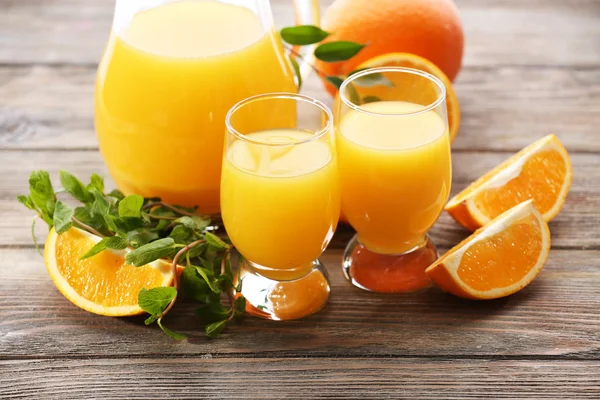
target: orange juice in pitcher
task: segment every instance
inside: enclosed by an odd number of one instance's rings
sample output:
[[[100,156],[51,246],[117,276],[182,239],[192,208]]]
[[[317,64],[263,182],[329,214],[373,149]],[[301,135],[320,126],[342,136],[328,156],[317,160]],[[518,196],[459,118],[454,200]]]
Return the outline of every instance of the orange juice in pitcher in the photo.
[[[147,197],[160,197],[167,202],[189,206],[197,205],[201,213],[219,213],[219,188],[226,113],[233,104],[247,97],[266,92],[296,92],[296,79],[274,25],[268,0],[214,0],[148,1],[118,0],[111,35],[98,70],[95,99],[95,124],[101,152],[111,175],[120,189],[127,194],[137,193]],[[318,17],[318,13],[309,11],[312,4],[297,3],[297,10],[303,12],[305,18]],[[294,112],[271,116],[275,118],[293,118]]]

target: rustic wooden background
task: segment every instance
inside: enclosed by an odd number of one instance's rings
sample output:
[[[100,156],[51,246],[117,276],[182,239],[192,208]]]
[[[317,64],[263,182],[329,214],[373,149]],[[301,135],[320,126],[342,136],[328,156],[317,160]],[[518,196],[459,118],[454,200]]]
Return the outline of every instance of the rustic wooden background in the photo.
[[[349,237],[346,229],[322,258],[331,273],[333,291],[328,309],[309,318],[294,322],[276,323],[250,318],[230,327],[222,337],[214,341],[203,337],[190,309],[181,304],[168,325],[192,334],[189,341],[174,342],[154,328],[145,327],[140,319],[119,319],[96,316],[76,308],[59,294],[48,277],[41,258],[33,248],[29,230],[31,215],[14,200],[16,195],[27,191],[27,178],[32,169],[48,169],[55,178],[59,169],[66,169],[82,177],[105,171],[95,140],[91,110],[95,69],[108,35],[113,3],[105,0],[0,0],[0,399],[11,398],[253,398],[467,398],[487,396],[497,398],[600,398],[600,0],[457,0],[466,30],[466,56],[456,87],[461,104],[463,123],[453,149],[454,193],[512,153],[548,133],[555,132],[570,151],[574,167],[573,186],[564,210],[551,225],[554,246],[544,271],[528,288],[508,298],[486,302],[471,302],[449,296],[434,288],[413,295],[395,296],[368,294],[349,285],[343,278],[340,263],[342,242]],[[466,232],[444,214],[433,230],[433,239],[445,250],[466,236]],[[291,23],[291,0],[272,0],[277,21],[282,25]],[[306,82],[304,92],[327,99],[315,77]]]

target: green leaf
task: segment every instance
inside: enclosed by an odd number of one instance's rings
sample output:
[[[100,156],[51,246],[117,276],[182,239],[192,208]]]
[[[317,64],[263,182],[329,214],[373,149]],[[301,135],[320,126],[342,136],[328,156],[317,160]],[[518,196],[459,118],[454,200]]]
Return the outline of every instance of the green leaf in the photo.
[[[109,214],[103,216],[104,221],[109,230],[115,233],[121,234],[125,234],[128,230],[126,225],[117,217],[113,215]]]
[[[393,83],[383,75],[379,73],[370,73],[359,77],[353,80],[352,83],[357,86],[362,87],[370,87],[379,86],[394,87]]]
[[[329,82],[333,85],[339,90],[344,80],[336,76],[327,76],[326,79]]]
[[[91,212],[90,210],[91,215],[95,216],[96,215],[104,217],[105,215],[109,214],[110,210],[110,203],[108,199],[99,191],[94,187],[90,192],[94,198],[94,201],[91,207]]]
[[[119,218],[128,217],[141,218],[141,209],[144,202],[144,198],[142,196],[135,194],[126,197],[119,202],[118,206]]]
[[[209,247],[207,243],[202,243],[188,250],[189,251],[185,254],[188,254],[190,258],[193,258],[202,256],[207,249]]]
[[[230,247],[230,246],[217,236],[210,232],[205,232],[204,234],[206,242],[211,246],[212,246],[219,249],[226,249]]]
[[[116,199],[120,201],[121,200],[125,198],[125,196],[119,190],[115,189],[108,193],[107,195]]]
[[[291,55],[288,56],[288,57],[293,68],[296,76],[297,78],[297,83],[298,91],[300,91],[303,82],[302,81],[302,76],[301,74],[299,65],[296,59],[296,58]]]
[[[137,230],[135,229],[141,228],[145,226],[145,221],[140,217],[134,217],[124,216],[120,218],[120,220],[125,226],[126,227],[126,231]]]
[[[183,294],[186,298],[205,303],[212,302],[216,298],[217,302],[219,299],[219,295],[215,295],[206,282],[198,273],[195,266],[185,266],[180,278],[181,289]]]
[[[33,202],[30,198],[29,196],[19,195],[18,197],[17,195],[17,200],[28,208],[32,210],[37,211]]]
[[[56,204],[53,217],[53,222],[55,229],[58,234],[61,234],[67,231],[73,226],[72,219],[74,212],[72,208],[60,201],[57,201]]]
[[[320,42],[330,35],[329,33],[313,25],[300,25],[298,26],[288,27],[281,29],[281,37],[286,42],[293,45],[308,45]]]
[[[142,246],[150,242],[159,238],[159,236],[154,232],[150,231],[147,229],[141,229],[137,230],[131,231],[127,233],[127,238],[130,244],[133,248],[137,248]]]
[[[138,304],[143,310],[151,315],[160,316],[166,308],[173,300],[177,295],[177,290],[173,287],[156,287],[149,290],[148,289],[142,288],[138,295]]]
[[[211,290],[215,293],[221,293],[221,287],[220,289],[219,283],[215,278],[213,271],[211,269],[197,266],[195,266],[197,272],[204,280],[207,283]]]
[[[106,249],[106,243],[108,239],[109,238],[103,238],[98,242],[91,248],[82,256],[81,255],[80,260],[83,260],[91,257],[97,254]]]
[[[362,100],[362,104],[364,104],[381,101],[381,100],[379,97],[375,96],[365,96]]]
[[[174,240],[171,238],[163,238],[144,245],[130,252],[126,257],[127,263],[134,266],[142,266],[163,257],[168,257],[172,252],[174,248]]]
[[[190,242],[193,238],[194,234],[192,229],[183,225],[176,225],[173,229],[169,235],[176,243],[182,244],[186,244]]]
[[[128,247],[129,244],[127,240],[122,238],[118,236],[113,236],[108,238],[107,237],[106,246],[108,249],[117,250],[122,250]]]
[[[194,216],[192,217],[188,216],[184,216],[179,218],[174,221],[175,223],[179,223],[188,228],[201,232],[207,227],[208,227],[211,221],[209,218],[198,216]]]
[[[100,232],[104,234],[110,234],[106,228],[106,223],[103,217],[99,215],[91,215],[91,205],[84,206],[75,208],[74,213],[74,217],[83,223],[90,226]]]
[[[215,322],[208,325],[205,328],[206,335],[211,338],[214,338],[220,335],[226,326],[227,320],[223,320],[221,321]]]
[[[244,314],[246,306],[246,301],[245,297],[241,296],[240,296],[235,299],[234,304],[234,314],[236,317],[240,317]]]
[[[149,325],[155,322],[158,318],[157,316],[151,315],[144,321],[145,325]]]
[[[48,172],[41,170],[33,171],[29,178],[30,192],[29,198],[39,211],[40,215],[51,228],[53,224],[53,214],[56,197],[54,191]]]
[[[350,59],[362,50],[366,46],[358,43],[346,41],[338,41],[334,42],[331,42],[319,45],[315,50],[314,54],[316,58],[326,62],[331,62],[344,61]]]
[[[88,190],[96,189],[98,192],[103,193],[104,191],[104,181],[102,177],[95,173],[94,172],[91,176],[91,180],[87,187]]]
[[[160,318],[157,321],[157,323],[163,332],[173,339],[178,340],[182,340],[188,337],[184,334],[176,331],[171,330],[162,324],[162,322]]]
[[[221,274],[218,279],[219,287],[220,285],[221,291],[225,292],[233,288],[233,282],[232,277],[226,274]]]
[[[80,258],[81,260],[92,257],[97,254],[106,249],[118,250],[122,250],[126,248],[128,244],[127,240],[117,236],[110,237],[104,238],[97,243],[86,253]]]
[[[229,316],[231,311],[219,302],[205,304],[199,307],[195,310],[195,314],[205,323],[211,323],[227,319]]]
[[[94,200],[94,198],[85,185],[74,176],[67,171],[61,170],[60,173],[60,182],[64,189],[76,199],[84,203],[90,202]]]

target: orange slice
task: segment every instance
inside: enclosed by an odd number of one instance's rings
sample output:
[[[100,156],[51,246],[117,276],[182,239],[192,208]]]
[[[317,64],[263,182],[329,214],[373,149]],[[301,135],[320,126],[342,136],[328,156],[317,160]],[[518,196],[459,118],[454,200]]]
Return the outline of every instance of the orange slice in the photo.
[[[450,250],[424,271],[441,289],[460,297],[472,299],[494,299],[510,295],[524,288],[537,276],[547,260],[550,248],[550,234],[547,224],[530,199],[507,211]]]
[[[445,74],[434,64],[430,61],[417,55],[409,53],[388,53],[373,58],[366,61],[356,68],[359,69],[391,66],[394,67],[404,67],[416,69],[427,72],[441,80],[446,88],[446,99],[450,138],[452,142],[457,135],[460,124],[460,109],[459,102],[451,82]],[[394,82],[397,87],[406,87],[411,86],[413,90],[418,91],[429,97],[423,104],[434,101],[438,94],[431,94],[422,88],[416,87],[415,82]]]
[[[129,316],[143,313],[137,302],[138,294],[142,288],[149,289],[160,286],[170,286],[173,280],[171,264],[160,260],[141,267],[135,267],[125,263],[125,256],[129,250],[115,251],[104,251],[84,260],[79,260],[100,238],[78,229],[73,228],[59,236],[52,228],[46,241],[44,257],[49,274],[58,290],[70,301],[77,306],[92,313],[109,316]]]
[[[572,167],[567,151],[555,135],[551,134],[531,144],[474,182],[448,202],[445,209],[455,220],[468,229],[474,230],[484,225],[503,212],[528,199],[532,199],[536,207],[540,212],[546,222],[552,220],[562,209],[571,185],[572,177]]]

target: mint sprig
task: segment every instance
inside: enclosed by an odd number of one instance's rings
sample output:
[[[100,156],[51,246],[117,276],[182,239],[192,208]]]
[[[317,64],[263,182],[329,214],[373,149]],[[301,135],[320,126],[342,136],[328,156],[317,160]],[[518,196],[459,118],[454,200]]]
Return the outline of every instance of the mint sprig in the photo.
[[[50,228],[54,227],[57,233],[62,234],[75,226],[101,238],[81,259],[86,259],[106,250],[132,249],[126,254],[126,262],[134,266],[142,266],[162,258],[172,264],[174,277],[173,287],[159,287],[141,290],[138,296],[138,305],[150,315],[144,322],[148,325],[155,323],[169,336],[175,339],[182,339],[186,336],[167,328],[162,320],[173,307],[179,295],[198,305],[196,313],[206,325],[205,330],[207,336],[214,337],[221,333],[228,322],[243,315],[245,307],[245,299],[239,295],[235,299],[232,292],[234,279],[230,265],[230,255],[232,248],[228,241],[207,230],[211,223],[211,219],[196,212],[195,208],[189,208],[166,203],[157,198],[145,198],[135,194],[126,196],[117,190],[106,193],[103,179],[97,173],[92,175],[87,185],[66,171],[60,171],[61,190],[54,190],[48,171],[34,171],[29,179],[30,194],[18,196],[18,201],[37,214],[32,225],[32,234],[37,247],[33,226],[37,218],[43,219]],[[71,201],[62,201],[58,199],[63,193],[70,195]],[[185,267],[180,279],[177,274],[177,265]],[[228,299],[229,307],[223,304],[221,298],[223,292]],[[68,204],[79,203],[74,209]]]
[[[320,60],[327,62],[345,61],[353,57],[367,45],[348,41],[331,41],[320,44],[314,49],[314,56]],[[330,35],[330,33],[312,25],[295,26],[283,28],[280,32],[282,40],[289,45],[296,46],[314,45],[320,43]],[[299,66],[295,58],[302,59],[304,57],[293,48],[289,47],[290,57],[291,63],[298,78],[298,85],[300,89],[302,83]],[[320,76],[325,79],[334,78],[341,79],[340,77],[328,76],[313,65],[309,64],[312,69]]]
[[[349,60],[358,54],[362,49],[369,45],[348,41],[331,41],[319,44],[315,49],[313,54],[318,59],[325,62],[336,62]],[[310,24],[283,28],[280,32],[281,37],[284,42],[290,45],[296,46],[313,45],[320,43],[328,37],[330,33]],[[380,85],[389,87],[393,87],[393,83],[380,74],[370,74],[353,81],[356,86],[369,87]],[[344,79],[364,69],[363,68],[353,71],[346,76],[327,75],[313,65],[309,63],[310,67],[322,78],[334,86],[338,91],[344,80]],[[298,85],[300,90],[302,83],[299,66],[296,58],[304,60],[303,56],[290,46],[289,48],[291,64],[298,79]],[[358,105],[376,101],[380,101],[380,99],[374,96],[367,96],[361,99],[356,90],[352,85],[348,85],[352,102]]]

